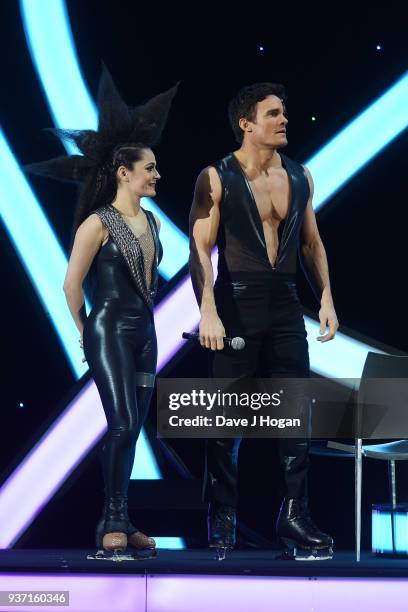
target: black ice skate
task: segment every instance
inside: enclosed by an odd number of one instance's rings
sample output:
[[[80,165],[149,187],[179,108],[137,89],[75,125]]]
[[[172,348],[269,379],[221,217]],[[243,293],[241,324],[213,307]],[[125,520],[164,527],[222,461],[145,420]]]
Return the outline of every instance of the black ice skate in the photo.
[[[155,545],[154,539],[147,536],[136,529],[129,520],[127,508],[127,497],[117,497],[111,498],[105,504],[102,517],[97,526],[96,531],[96,544],[98,549],[96,553],[87,555],[87,559],[115,561],[127,561],[151,558],[157,555]]]
[[[220,561],[225,559],[227,550],[231,550],[235,547],[236,537],[235,531],[236,527],[236,515],[234,507],[214,503],[210,503],[208,514],[208,539],[209,547],[217,549],[215,559]]]
[[[333,539],[328,535],[319,530],[310,517],[307,504],[307,498],[295,498],[285,499],[282,504],[278,518],[276,528],[277,537],[285,547],[282,555],[284,559],[301,560],[325,560],[333,558]]]

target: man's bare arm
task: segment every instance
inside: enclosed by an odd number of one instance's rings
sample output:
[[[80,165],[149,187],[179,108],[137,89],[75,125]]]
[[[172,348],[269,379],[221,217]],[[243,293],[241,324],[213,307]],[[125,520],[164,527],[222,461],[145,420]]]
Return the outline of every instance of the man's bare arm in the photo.
[[[302,228],[301,245],[301,254],[305,272],[315,294],[321,305],[319,313],[320,324],[320,335],[317,339],[323,342],[330,340],[334,337],[339,325],[334,307],[330,284],[328,263],[325,249],[319,233],[313,208],[312,203],[314,188],[313,181],[309,170],[305,168],[306,175],[308,179],[310,190],[310,194],[305,213]],[[328,324],[329,330],[328,334],[323,335]]]
[[[218,231],[220,215],[220,203],[222,192],[221,182],[214,168],[208,167],[201,172],[196,183],[194,196],[189,219],[190,247],[189,267],[194,290],[201,315],[199,331],[201,345],[214,350],[223,350],[223,338],[226,332],[218,316],[214,296],[213,286],[214,282],[213,270],[211,260],[211,252],[215,244]]]

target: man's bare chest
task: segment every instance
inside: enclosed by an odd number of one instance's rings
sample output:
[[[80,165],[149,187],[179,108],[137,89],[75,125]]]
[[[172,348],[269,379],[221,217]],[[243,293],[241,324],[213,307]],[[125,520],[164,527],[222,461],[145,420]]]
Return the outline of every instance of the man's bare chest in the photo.
[[[263,175],[248,181],[262,222],[266,221],[279,222],[287,218],[290,202],[290,186],[288,176],[285,170],[281,169],[282,170],[274,171],[267,176]]]

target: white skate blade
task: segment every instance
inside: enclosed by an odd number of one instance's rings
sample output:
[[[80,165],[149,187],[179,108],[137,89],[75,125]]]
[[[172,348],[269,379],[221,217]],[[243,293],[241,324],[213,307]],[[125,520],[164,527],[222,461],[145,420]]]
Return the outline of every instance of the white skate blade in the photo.
[[[136,561],[155,557],[156,553],[149,556],[145,556],[134,553],[125,552],[121,553],[110,553],[101,549],[96,552],[97,553],[87,555],[87,560],[99,560],[115,562],[130,561]]]
[[[295,548],[291,550],[285,550],[282,555],[284,560],[307,561],[318,561],[329,560],[333,558],[333,551],[331,548],[327,549],[314,549],[312,550],[300,549]]]

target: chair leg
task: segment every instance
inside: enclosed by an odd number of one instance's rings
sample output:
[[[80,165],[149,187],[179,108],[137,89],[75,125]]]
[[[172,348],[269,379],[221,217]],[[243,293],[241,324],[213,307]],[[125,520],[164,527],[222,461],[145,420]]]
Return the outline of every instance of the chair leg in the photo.
[[[355,444],[355,527],[356,561],[360,562],[361,542],[361,504],[362,482],[362,439],[356,439]]]
[[[388,463],[389,490],[391,511],[390,514],[391,521],[392,543],[393,554],[397,553],[396,552],[395,539],[395,519],[396,497],[396,481],[395,464],[395,460],[389,460]]]
[[[356,439],[355,448],[355,516],[356,560],[358,562],[360,561],[361,545],[361,505],[362,483],[362,439]]]
[[[397,502],[396,497],[396,473],[395,460],[390,460],[388,463],[389,473],[388,471],[389,478],[390,498],[390,502],[394,510]]]

